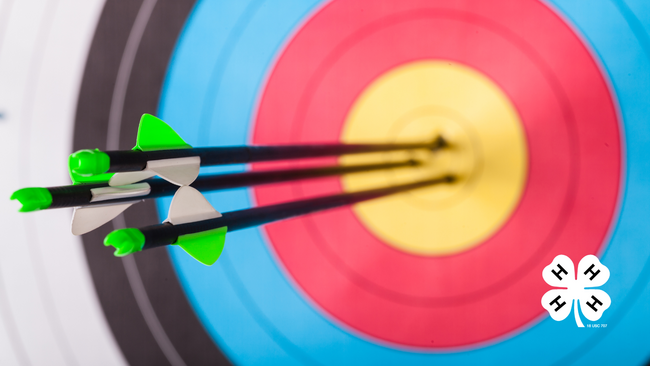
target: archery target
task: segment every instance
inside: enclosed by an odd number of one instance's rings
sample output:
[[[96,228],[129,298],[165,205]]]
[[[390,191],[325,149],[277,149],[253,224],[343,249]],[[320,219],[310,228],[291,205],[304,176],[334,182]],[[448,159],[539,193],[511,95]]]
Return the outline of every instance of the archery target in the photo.
[[[450,221],[389,206],[388,200],[397,201],[400,195],[359,205],[356,211],[380,212],[388,217],[382,228],[394,225],[427,237],[437,236],[438,226],[471,234],[475,222],[488,221],[487,232],[471,242],[476,248],[451,256],[419,256],[390,248],[382,238],[366,229],[349,209],[267,226],[267,233],[282,262],[307,294],[336,318],[371,337],[407,346],[433,348],[466,346],[486,341],[515,330],[541,314],[535,294],[544,285],[539,279],[540,269],[559,251],[573,254],[597,252],[611,221],[618,193],[620,148],[617,117],[607,87],[590,55],[562,20],[538,3],[523,4],[515,9],[516,17],[503,14],[499,6],[471,5],[472,14],[461,8],[405,1],[388,9],[365,3],[330,3],[310,18],[282,52],[262,93],[253,141],[259,144],[340,141],[343,122],[357,119],[351,101],[367,98],[363,89],[373,88],[372,81],[410,66],[412,61],[447,60],[468,65],[498,84],[515,107],[501,107],[480,85],[454,92],[468,81],[456,74],[448,83],[412,69],[419,84],[406,88],[422,96],[420,101],[402,92],[412,105],[404,107],[400,98],[385,99],[377,113],[390,119],[385,124],[394,125],[405,115],[423,107],[447,109],[486,136],[471,145],[486,162],[466,173],[468,180],[478,179],[471,192],[480,195],[463,198],[463,204],[449,203],[458,214],[440,213]],[[263,205],[340,190],[335,179],[328,185],[309,182],[281,187],[255,188],[257,203]],[[515,108],[521,116],[522,126],[513,133],[498,127],[503,114],[516,116]],[[516,186],[500,192],[489,182],[500,178]],[[379,135],[361,134],[365,141],[385,142],[392,134]],[[591,93],[570,89],[577,79],[590,80],[583,85]],[[566,50],[572,50],[572,63],[560,63],[551,56],[567,57]],[[497,153],[484,140],[513,149]],[[516,306],[504,306],[504,299],[527,298]],[[344,23],[347,14],[363,11],[365,16]],[[570,207],[598,193],[600,200]],[[526,157],[521,129],[525,129],[529,153]],[[482,47],[490,49],[499,58],[487,58]],[[374,117],[372,129],[379,130],[382,122]],[[395,105],[400,110],[393,118],[389,112]],[[520,199],[520,184],[526,178],[526,186]],[[514,202],[517,210],[505,221],[502,217],[511,213]],[[526,22],[534,13],[538,24]],[[492,166],[494,161],[505,165],[501,170]],[[517,37],[527,37],[532,45],[526,43]],[[493,19],[499,26],[488,22],[485,17]]]
[[[66,185],[65,154],[82,148],[131,149],[141,113],[156,113],[194,146],[284,143],[420,141],[442,135],[457,147],[432,154],[417,152],[209,168],[204,172],[226,172],[339,163],[348,164],[416,158],[425,162],[422,167],[211,193],[208,200],[221,212],[307,197],[399,183],[451,171],[461,178],[456,185],[435,187],[229,234],[222,257],[213,267],[204,267],[176,248],[149,250],[120,260],[100,243],[111,229],[156,224],[166,217],[169,200],[136,204],[117,220],[79,239],[68,234],[69,210],[17,215],[12,207],[0,206],[5,237],[0,258],[0,364],[368,364],[565,364],[644,364],[650,359],[647,330],[650,325],[650,233],[645,220],[650,199],[647,146],[650,141],[650,3],[639,1],[576,2],[572,1],[275,1],[141,0],[73,1],[25,2],[0,0],[0,137],[5,157],[27,149],[25,157],[3,160],[3,195],[24,186]],[[540,273],[556,254],[567,254],[576,264],[584,254],[596,254],[612,273],[605,289],[613,303],[600,321],[607,329],[578,329],[570,319],[556,323],[545,314],[539,300],[548,289]]]
[[[400,118],[419,107],[445,109],[455,125],[468,116],[489,114],[488,107],[417,105],[399,108],[399,101],[385,99],[376,115],[396,114],[370,133],[354,132],[356,114],[377,84],[403,68],[429,62],[446,62],[493,85],[491,95],[503,95],[515,132],[502,143],[522,182],[508,190],[514,203],[506,204],[502,214],[457,248],[441,253],[418,250],[414,240],[381,232],[366,212],[398,206],[391,201],[405,200],[420,206],[427,198],[397,197],[268,225],[264,228],[231,233],[220,263],[212,269],[198,266],[180,250],[170,249],[174,264],[192,304],[213,338],[235,362],[276,361],[316,362],[350,364],[493,361],[525,357],[542,343],[555,351],[537,356],[540,364],[600,355],[595,345],[621,344],[620,338],[603,334],[579,334],[574,328],[545,319],[538,300],[546,288],[538,273],[559,251],[573,257],[597,253],[609,267],[617,265],[608,258],[630,242],[619,231],[627,209],[624,192],[629,192],[629,180],[624,179],[630,166],[628,124],[633,123],[621,105],[622,96],[617,93],[616,67],[608,58],[607,39],[588,22],[563,5],[528,1],[516,3],[453,3],[409,1],[393,3],[331,1],[324,3],[267,6],[258,2],[225,6],[200,2],[181,36],[163,91],[159,114],[193,144],[219,145],[365,141],[390,141]],[[210,202],[224,211],[361,188],[334,178],[210,194]],[[648,250],[642,248],[628,285],[619,287],[621,300],[604,316],[619,320],[633,305],[642,285]],[[254,164],[253,169],[302,165],[298,163]],[[617,332],[633,334],[632,324],[616,324]],[[405,212],[395,209],[385,221],[397,220]],[[227,295],[236,297],[238,306],[219,300]],[[333,163],[335,159],[320,159],[307,164]],[[568,335],[561,340],[553,335],[560,330]],[[161,215],[168,209],[164,201],[158,208]],[[422,138],[432,138],[431,126]],[[422,118],[444,118],[433,113]],[[646,59],[637,69],[646,70]],[[269,350],[260,355],[257,346]]]

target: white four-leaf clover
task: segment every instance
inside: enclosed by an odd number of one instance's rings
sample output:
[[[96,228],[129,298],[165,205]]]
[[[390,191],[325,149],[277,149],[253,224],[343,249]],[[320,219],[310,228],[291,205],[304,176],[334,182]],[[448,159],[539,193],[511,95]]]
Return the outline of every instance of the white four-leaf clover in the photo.
[[[576,280],[574,265],[570,258],[564,255],[557,255],[552,263],[544,268],[542,275],[545,282],[551,286],[564,288],[550,290],[544,294],[541,300],[542,305],[549,313],[552,318],[557,321],[562,321],[570,314],[572,305],[574,305],[574,314],[578,327],[584,327],[579,315],[578,302],[583,315],[592,322],[600,319],[604,311],[610,307],[611,300],[607,293],[601,290],[591,288],[601,286],[606,283],[610,276],[610,271],[593,255],[587,255],[579,262]]]

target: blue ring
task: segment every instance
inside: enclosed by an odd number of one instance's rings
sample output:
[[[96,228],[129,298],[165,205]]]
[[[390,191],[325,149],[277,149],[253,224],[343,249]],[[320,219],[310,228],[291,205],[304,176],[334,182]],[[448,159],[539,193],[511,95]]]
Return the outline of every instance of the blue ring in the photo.
[[[578,3],[570,0],[557,0],[549,3],[589,43],[602,64],[618,99],[626,145],[624,191],[618,220],[602,260],[611,270],[612,278],[604,288],[612,298],[612,306],[600,322],[609,324],[607,329],[578,329],[571,321],[557,322],[547,318],[507,338],[491,344],[449,352],[421,352],[379,343],[340,324],[313,304],[291,281],[275,257],[263,233],[258,228],[228,234],[226,249],[217,264],[209,268],[197,263],[178,248],[169,248],[179,278],[193,307],[212,338],[234,363],[323,364],[418,364],[509,363],[535,356],[539,364],[574,362],[613,362],[640,363],[646,361],[650,352],[643,341],[650,326],[650,315],[643,305],[650,302],[650,227],[646,225],[647,209],[650,205],[650,166],[646,148],[650,143],[650,124],[645,121],[650,114],[647,102],[650,98],[650,16],[640,21],[639,16],[650,13],[650,8],[641,1],[629,6],[619,2]],[[304,20],[321,6],[320,0],[268,2],[251,0],[227,2],[199,1],[189,19],[177,45],[161,95],[159,115],[170,124],[192,145],[239,145],[249,143],[254,110],[269,69],[287,41]],[[222,212],[254,206],[246,188],[208,194],[209,201]],[[165,217],[171,200],[159,200],[158,207],[161,217]],[[211,168],[209,171],[243,171],[245,166]],[[625,350],[614,355],[611,349]]]

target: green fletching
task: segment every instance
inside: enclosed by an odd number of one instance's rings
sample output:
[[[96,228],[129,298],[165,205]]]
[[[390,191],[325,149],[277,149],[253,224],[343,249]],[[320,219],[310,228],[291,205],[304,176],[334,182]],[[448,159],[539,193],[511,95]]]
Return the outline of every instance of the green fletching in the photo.
[[[52,203],[52,195],[46,188],[35,187],[31,188],[25,188],[15,191],[10,198],[12,200],[18,200],[22,205],[18,212],[28,212],[40,210],[48,208]]]
[[[161,150],[180,149],[191,148],[168,124],[154,116],[149,114],[144,114],[141,118],[138,130],[136,145],[132,150],[148,151]]]
[[[116,248],[114,255],[119,257],[134,253],[142,250],[145,242],[144,234],[138,229],[134,228],[127,228],[123,229],[119,229],[112,232],[107,235],[104,241],[104,246],[112,246]]]
[[[174,245],[178,245],[188,253],[192,257],[203,264],[209,266],[216,262],[223,250],[227,231],[227,226],[198,233],[185,235],[180,236]]]

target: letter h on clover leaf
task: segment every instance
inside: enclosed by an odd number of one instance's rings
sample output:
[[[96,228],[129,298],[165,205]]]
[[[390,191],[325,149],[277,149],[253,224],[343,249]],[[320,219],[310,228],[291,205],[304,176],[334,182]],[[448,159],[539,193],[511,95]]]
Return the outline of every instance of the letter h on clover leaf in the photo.
[[[574,265],[571,259],[564,255],[557,255],[552,263],[543,269],[542,276],[546,283],[551,286],[561,288],[550,290],[544,294],[541,300],[542,305],[549,313],[552,318],[557,321],[563,321],[570,313],[573,304],[575,319],[578,327],[584,327],[579,315],[579,308],[582,312],[583,316],[592,321],[600,319],[605,310],[611,306],[611,300],[607,293],[601,290],[592,288],[604,285],[610,277],[610,272],[607,267],[602,264],[595,255],[587,255],[579,262],[577,275],[576,279]]]

